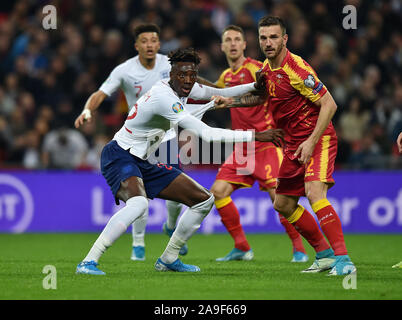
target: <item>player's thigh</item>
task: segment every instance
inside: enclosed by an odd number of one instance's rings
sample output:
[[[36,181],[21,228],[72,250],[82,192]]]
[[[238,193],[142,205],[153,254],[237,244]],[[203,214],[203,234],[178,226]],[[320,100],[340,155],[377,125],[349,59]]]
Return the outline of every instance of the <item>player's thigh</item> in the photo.
[[[265,189],[275,188],[277,184],[277,179],[279,175],[279,172],[283,158],[283,154],[281,148],[271,147],[270,146],[256,153],[255,157],[256,159],[256,166],[252,176],[259,182],[260,188]]]
[[[158,197],[163,199],[170,200],[182,203],[189,207],[191,207],[206,200],[210,198],[211,195],[209,191],[193,179],[184,173],[181,173],[165,188],[158,194]]]
[[[233,193],[234,189],[232,184],[227,181],[221,180],[215,180],[210,190],[213,194],[216,200],[222,199],[227,197],[231,195]]]
[[[136,196],[140,196],[147,197],[143,181],[140,177],[135,176],[131,176],[125,180],[120,182],[120,187],[116,195],[117,198],[125,202],[129,199]]]
[[[305,190],[306,196],[311,204],[312,204],[322,199],[326,198],[328,189],[328,184],[324,182],[320,181],[307,181],[309,182],[305,182]]]
[[[306,166],[305,175],[305,193],[310,203],[313,203],[326,197],[328,189],[335,184],[332,174],[333,174],[335,161],[337,150],[337,138],[333,135],[323,135],[318,142],[315,148],[311,158]]]
[[[276,194],[275,196],[274,205],[274,209],[284,216],[286,218],[290,217],[294,212],[297,209],[299,197],[297,196],[293,196],[280,194]]]
[[[262,189],[262,191],[266,191],[269,195],[269,196],[271,200],[273,204],[274,202],[276,193],[276,189],[274,188],[271,188],[267,189]]]

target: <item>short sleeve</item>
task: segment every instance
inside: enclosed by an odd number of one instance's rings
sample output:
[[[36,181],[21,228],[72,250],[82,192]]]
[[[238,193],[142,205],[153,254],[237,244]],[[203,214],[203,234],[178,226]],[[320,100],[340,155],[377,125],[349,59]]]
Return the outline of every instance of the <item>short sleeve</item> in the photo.
[[[216,83],[216,86],[220,88],[225,88],[225,84],[224,79],[225,75],[227,72],[225,69],[224,73],[223,71]]]
[[[117,66],[111,73],[109,77],[106,80],[101,86],[99,89],[100,90],[109,96],[113,94],[120,86],[122,82],[122,70],[121,66]]]
[[[323,83],[322,83],[313,69],[309,64],[299,57],[295,56],[291,61],[284,66],[284,70],[288,75],[290,80],[290,84],[303,96],[312,102],[315,102],[321,98],[327,91],[327,89]]]

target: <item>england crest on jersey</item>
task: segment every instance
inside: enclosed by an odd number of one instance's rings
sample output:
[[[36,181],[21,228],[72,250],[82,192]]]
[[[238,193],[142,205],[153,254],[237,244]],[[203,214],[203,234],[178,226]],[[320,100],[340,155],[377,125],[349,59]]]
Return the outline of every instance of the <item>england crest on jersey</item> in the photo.
[[[165,70],[160,73],[161,79],[169,78],[169,70]]]

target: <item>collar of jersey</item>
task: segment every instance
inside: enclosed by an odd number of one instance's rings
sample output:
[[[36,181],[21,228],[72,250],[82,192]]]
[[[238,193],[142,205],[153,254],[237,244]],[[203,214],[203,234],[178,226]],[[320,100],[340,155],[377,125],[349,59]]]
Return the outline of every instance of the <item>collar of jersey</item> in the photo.
[[[282,69],[286,63],[288,59],[288,57],[290,54],[289,50],[287,49],[286,55],[285,56],[280,66],[280,67],[273,69],[271,67],[267,58],[267,64],[271,72],[272,71],[276,71]]]

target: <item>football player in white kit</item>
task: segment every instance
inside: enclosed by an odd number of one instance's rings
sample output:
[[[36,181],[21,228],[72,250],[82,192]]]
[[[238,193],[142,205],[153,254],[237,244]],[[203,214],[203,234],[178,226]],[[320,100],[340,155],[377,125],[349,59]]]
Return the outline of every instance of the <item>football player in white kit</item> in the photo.
[[[153,24],[142,24],[137,26],[134,33],[136,38],[135,45],[138,55],[117,66],[111,73],[109,77],[96,92],[91,95],[87,101],[82,112],[75,121],[75,127],[77,128],[84,124],[86,120],[90,121],[92,112],[98,108],[105,98],[111,95],[120,88],[122,89],[126,98],[128,104],[129,112],[143,94],[149,91],[154,84],[161,79],[168,78],[171,67],[167,56],[157,53],[160,48],[160,44],[159,37],[160,31],[159,27]],[[145,232],[148,215],[148,212],[132,224],[132,232],[133,240],[131,258],[133,260],[145,260]],[[182,210],[182,204],[167,200],[166,203],[168,213],[168,217],[167,221],[164,225],[164,232],[170,236],[174,230],[178,216]],[[165,136],[164,142],[168,142],[176,137],[175,129],[170,129]],[[181,250],[180,254],[185,255],[188,250],[186,244]],[[163,147],[166,150],[170,150],[170,145]],[[180,166],[177,164],[176,169]]]
[[[132,108],[123,126],[103,149],[101,159],[101,170],[116,199],[125,201],[126,206],[113,215],[83,261],[76,267],[76,273],[98,275],[106,274],[97,268],[100,257],[126,230],[135,221],[148,211],[148,198],[159,198],[183,203],[188,207],[180,218],[177,226],[171,237],[165,250],[155,263],[155,270],[162,271],[195,272],[201,271],[199,267],[182,263],[178,257],[180,249],[197,230],[205,217],[210,211],[214,203],[214,197],[210,192],[184,173],[171,166],[161,163],[152,164],[147,159],[159,146],[165,134],[173,124],[192,131],[206,141],[244,142],[255,141],[272,142],[279,146],[283,141],[283,133],[279,128],[262,132],[238,131],[210,127],[186,110],[187,97],[193,95],[201,100],[206,100],[208,95],[220,94],[216,91],[229,89],[215,89],[196,84],[198,70],[199,58],[194,49],[179,49],[170,55],[171,68],[170,79],[158,81]],[[256,83],[230,88],[234,90],[234,96],[241,86],[252,92]],[[202,108],[207,109],[214,106],[213,100]]]

